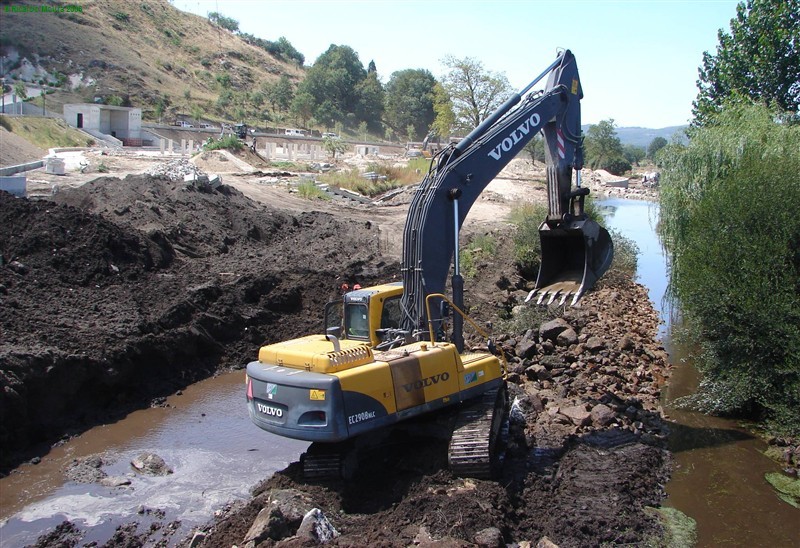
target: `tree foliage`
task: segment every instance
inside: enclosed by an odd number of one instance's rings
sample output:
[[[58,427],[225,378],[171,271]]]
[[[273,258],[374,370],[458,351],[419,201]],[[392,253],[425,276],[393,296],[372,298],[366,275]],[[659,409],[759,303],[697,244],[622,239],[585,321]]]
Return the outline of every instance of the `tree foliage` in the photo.
[[[453,111],[453,106],[448,93],[440,82],[435,82],[433,90],[433,99],[434,121],[430,130],[440,138],[446,138],[450,136],[455,123],[455,115]]]
[[[386,86],[386,107],[384,119],[386,124],[392,128],[396,134],[405,136],[408,140],[413,140],[411,133],[417,136],[423,136],[427,134],[434,121],[434,88],[436,84],[435,77],[426,69],[408,69],[393,73]],[[413,131],[408,130],[413,127]]]
[[[699,93],[693,105],[694,126],[706,124],[710,116],[719,111],[724,101],[735,96],[773,105],[783,111],[797,113],[800,108],[800,0],[748,0],[737,5],[736,16],[730,23],[730,34],[720,30],[718,34],[719,43],[715,55],[704,52],[698,83]]]
[[[514,92],[506,76],[500,73],[494,73],[485,69],[480,61],[469,57],[458,59],[452,56],[448,56],[443,59],[444,65],[448,68],[448,72],[443,78],[442,84],[449,96],[455,118],[454,129],[461,132],[468,132],[478,125],[508,99]]]
[[[218,12],[208,12],[208,19],[214,24],[220,27],[230,31],[235,32],[239,30],[239,25],[238,21],[232,18],[225,16]]]
[[[655,160],[655,155],[669,143],[664,137],[659,137],[654,138],[650,143],[647,148],[647,153],[646,157],[652,160]]]
[[[355,51],[348,46],[331,45],[316,61],[312,67],[308,69],[306,77],[298,87],[295,103],[301,100],[306,108],[310,107],[314,119],[322,125],[331,126],[338,122],[346,125],[355,126],[362,120],[370,124],[378,124],[380,119],[382,99],[376,74],[368,74]]]
[[[603,169],[618,175],[630,170],[631,164],[625,157],[622,144],[616,133],[614,119],[600,121],[597,125],[590,125],[585,138],[585,155],[587,165],[593,169]]]
[[[796,177],[800,170],[800,127],[779,122],[778,112],[761,105],[728,104],[714,117],[714,124],[696,128],[689,145],[669,144],[660,155],[664,168],[661,184],[661,228],[672,262],[671,289],[703,347],[700,366],[704,376],[697,400],[708,410],[766,416],[793,433],[800,433],[800,217],[796,214],[800,201],[800,186]]]

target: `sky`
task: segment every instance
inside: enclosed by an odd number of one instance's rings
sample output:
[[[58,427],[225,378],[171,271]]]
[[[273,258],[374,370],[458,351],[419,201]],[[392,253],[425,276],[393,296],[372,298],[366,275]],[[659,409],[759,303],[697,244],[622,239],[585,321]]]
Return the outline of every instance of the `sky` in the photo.
[[[560,49],[570,49],[575,55],[583,87],[582,122],[589,125],[613,118],[616,127],[660,128],[687,124],[691,119],[692,101],[696,98],[698,73],[704,51],[715,54],[720,29],[730,33],[730,20],[735,17],[737,0],[427,0],[172,0],[176,8],[203,16],[215,11],[239,21],[239,30],[273,42],[284,35],[303,56],[308,67],[333,44],[349,46],[357,53],[365,68],[374,60],[382,83],[388,82],[393,72],[408,69],[428,69],[437,79],[445,74],[444,56],[479,60],[487,71],[504,74],[514,89],[522,90],[552,62]]]

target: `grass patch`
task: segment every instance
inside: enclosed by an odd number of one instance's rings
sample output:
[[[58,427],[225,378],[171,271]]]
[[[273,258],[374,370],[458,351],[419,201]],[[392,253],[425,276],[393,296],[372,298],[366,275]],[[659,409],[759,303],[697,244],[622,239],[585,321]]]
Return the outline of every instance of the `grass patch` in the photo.
[[[796,508],[800,508],[800,479],[795,479],[788,477],[781,473],[777,472],[765,474],[765,478],[770,485],[777,491],[780,499]]]
[[[423,159],[412,159],[406,166],[399,167],[380,164],[369,164],[363,174],[358,168],[345,171],[331,172],[320,176],[320,181],[334,187],[347,189],[369,197],[373,197],[398,187],[419,183],[424,177],[428,170],[429,160]],[[374,173],[374,178],[365,178],[364,173]]]
[[[229,135],[219,139],[209,138],[203,146],[204,150],[216,150],[223,149],[236,151],[244,148],[243,142],[234,135]]]
[[[494,237],[488,234],[481,234],[475,236],[466,246],[461,252],[459,256],[459,262],[461,273],[466,279],[474,278],[477,274],[477,266],[482,259],[496,254],[497,250],[497,243]]]
[[[661,546],[667,548],[685,548],[695,546],[697,539],[697,524],[695,520],[677,509],[667,507],[659,508],[647,508],[646,511],[655,514],[661,522],[664,529],[665,535],[663,540],[652,545]]]
[[[81,132],[68,126],[62,120],[36,117],[11,117],[1,116],[3,127],[25,139],[40,148],[45,149],[56,147],[81,147],[90,146],[94,141]]]
[[[330,196],[321,189],[312,181],[304,181],[298,185],[297,190],[298,194],[303,198],[313,200],[313,199],[330,200]]]

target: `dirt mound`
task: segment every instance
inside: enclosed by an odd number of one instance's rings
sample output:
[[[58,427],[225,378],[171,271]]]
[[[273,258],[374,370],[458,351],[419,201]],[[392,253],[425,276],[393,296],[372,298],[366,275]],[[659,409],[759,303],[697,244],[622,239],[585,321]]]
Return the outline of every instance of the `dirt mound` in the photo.
[[[314,330],[325,302],[335,297],[343,280],[369,283],[390,278],[397,270],[376,256],[380,238],[375,226],[338,219],[329,214],[304,213],[294,216],[254,203],[230,187],[208,190],[143,176],[130,176],[122,180],[107,178],[56,194],[57,202],[20,200],[2,192],[0,238],[0,318],[3,328],[0,410],[4,419],[0,428],[3,467],[15,464],[34,443],[51,440],[74,428],[83,429],[209,375],[222,368],[240,367],[254,358],[259,345]]]

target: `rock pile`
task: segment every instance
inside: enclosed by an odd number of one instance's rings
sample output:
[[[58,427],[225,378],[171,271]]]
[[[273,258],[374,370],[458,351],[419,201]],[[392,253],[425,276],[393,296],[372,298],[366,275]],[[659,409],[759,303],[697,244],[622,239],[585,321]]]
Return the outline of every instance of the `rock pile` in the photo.
[[[175,182],[185,180],[187,176],[199,179],[209,176],[207,174],[187,159],[183,158],[158,164],[146,171],[145,174],[155,178],[166,179]]]
[[[620,429],[631,432],[646,443],[659,444],[665,440],[668,432],[660,413],[659,399],[661,388],[668,374],[668,356],[665,349],[652,341],[660,321],[648,302],[646,288],[630,281],[630,287],[623,290],[601,289],[586,296],[580,308],[567,309],[563,316],[518,335],[501,337],[502,348],[509,358],[509,381],[519,387],[517,398],[526,416],[528,433],[538,446],[560,446],[568,437],[598,430]]]

